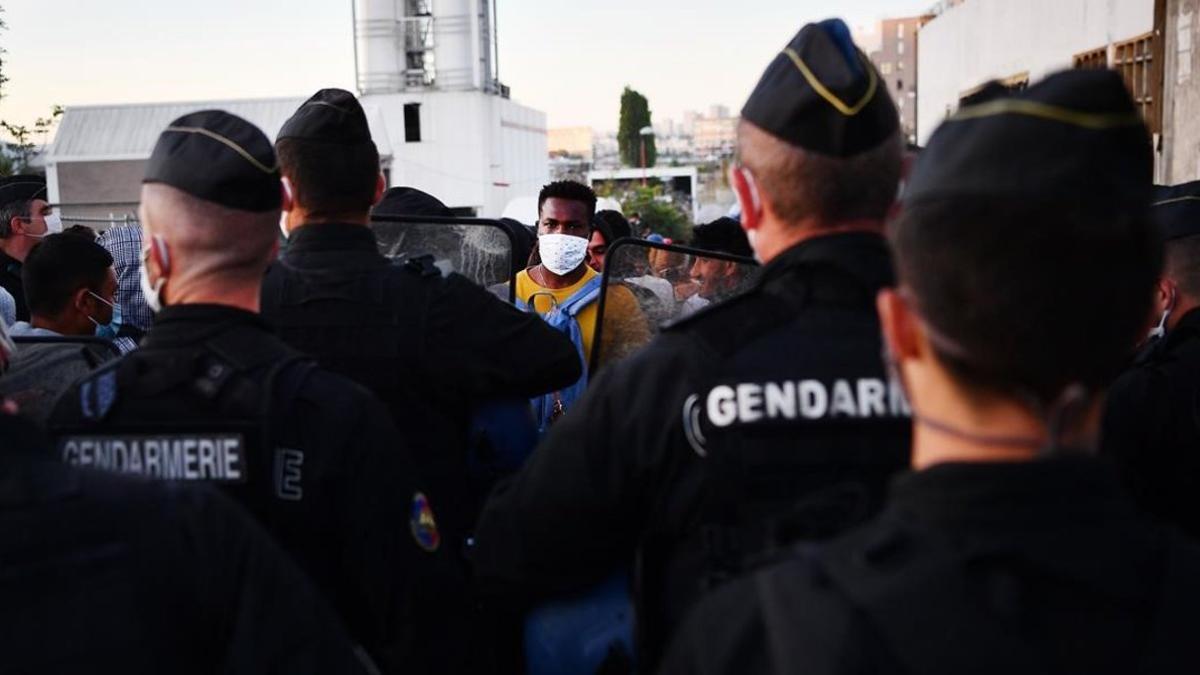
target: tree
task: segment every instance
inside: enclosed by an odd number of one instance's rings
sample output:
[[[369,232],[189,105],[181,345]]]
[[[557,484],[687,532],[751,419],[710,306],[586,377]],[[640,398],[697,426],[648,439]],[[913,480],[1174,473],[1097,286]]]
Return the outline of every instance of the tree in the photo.
[[[45,142],[46,138],[63,111],[62,106],[54,105],[49,117],[38,117],[31,127],[13,123],[0,119],[0,129],[12,139],[10,143],[0,142],[0,176],[4,176],[29,172],[31,164]],[[10,79],[3,72],[5,50],[0,46],[0,101],[5,97],[4,86]],[[7,28],[5,22],[0,17],[0,32]],[[0,7],[0,15],[4,9]]]
[[[610,183],[602,183],[597,186],[597,196],[615,198],[621,205],[621,210],[627,217],[635,213],[639,214],[642,225],[649,228],[651,232],[656,233],[677,243],[681,243],[690,238],[691,221],[684,208],[669,195],[661,184],[644,187],[636,184],[620,187]]]
[[[618,133],[618,141],[621,159],[626,166],[642,167],[641,147],[642,139],[640,132],[643,128],[651,126],[651,114],[646,97],[627,86],[622,92]],[[645,166],[651,167],[655,165],[657,156],[654,136],[645,137]]]

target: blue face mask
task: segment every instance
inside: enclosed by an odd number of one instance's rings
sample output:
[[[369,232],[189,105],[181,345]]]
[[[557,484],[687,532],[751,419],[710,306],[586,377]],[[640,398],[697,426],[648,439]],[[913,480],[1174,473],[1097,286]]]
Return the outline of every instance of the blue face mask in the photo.
[[[95,330],[94,332],[96,336],[110,340],[116,339],[122,324],[122,314],[120,305],[108,301],[93,292],[89,291],[89,294],[104,304],[109,305],[112,309],[112,317],[110,322],[102,324],[92,317],[88,317],[95,325]]]

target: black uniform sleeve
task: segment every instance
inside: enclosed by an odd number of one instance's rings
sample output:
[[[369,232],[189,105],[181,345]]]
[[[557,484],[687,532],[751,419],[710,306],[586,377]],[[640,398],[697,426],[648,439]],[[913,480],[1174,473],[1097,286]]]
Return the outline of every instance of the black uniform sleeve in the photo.
[[[369,668],[350,643],[338,619],[297,566],[275,545],[271,538],[233,504],[214,490],[188,488],[186,494],[191,502],[185,537],[191,544],[183,549],[190,557],[177,563],[203,572],[197,603],[214,609],[223,634],[210,647],[223,653],[221,673],[243,674],[367,673]]]
[[[431,358],[429,367],[439,369],[444,381],[455,382],[466,395],[478,399],[488,399],[504,396],[532,397],[568,386],[579,379],[583,370],[576,349],[565,335],[547,325],[537,315],[521,311],[497,298],[460,275],[452,274],[442,281],[437,297],[431,302],[426,347]]]
[[[602,371],[583,398],[559,420],[519,473],[494,489],[478,523],[473,560],[480,583],[491,592],[519,593],[531,600],[575,589],[600,580],[628,563],[662,492],[654,487],[672,479],[679,459],[670,455],[668,436],[676,426],[670,423],[679,413],[675,406],[683,397],[687,357],[683,350],[651,347],[632,358]]]
[[[412,630],[419,618],[411,600],[416,584],[415,573],[426,553],[418,549],[409,528],[411,502],[417,490],[416,471],[409,453],[385,408],[364,390],[353,387],[357,416],[337,422],[350,430],[341,449],[346,458],[345,476],[340,485],[339,533],[342,555],[341,572],[354,588],[356,615],[369,617],[369,622],[353,627],[384,672],[401,672],[406,659],[411,658],[417,645]]]
[[[1158,472],[1171,469],[1171,464],[1158,455],[1171,445],[1166,437],[1173,428],[1171,417],[1177,403],[1171,400],[1170,382],[1154,367],[1137,367],[1123,374],[1110,388],[1106,402],[1101,443],[1101,454],[1116,465],[1126,486],[1140,503],[1154,503]]]

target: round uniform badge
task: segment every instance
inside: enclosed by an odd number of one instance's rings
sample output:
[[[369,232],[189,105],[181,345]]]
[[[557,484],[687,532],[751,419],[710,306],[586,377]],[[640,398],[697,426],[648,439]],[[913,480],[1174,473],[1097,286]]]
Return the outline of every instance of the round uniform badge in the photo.
[[[440,545],[440,536],[434,514],[427,497],[422,492],[418,492],[413,495],[411,511],[410,526],[414,538],[420,548],[431,553],[437,550]]]

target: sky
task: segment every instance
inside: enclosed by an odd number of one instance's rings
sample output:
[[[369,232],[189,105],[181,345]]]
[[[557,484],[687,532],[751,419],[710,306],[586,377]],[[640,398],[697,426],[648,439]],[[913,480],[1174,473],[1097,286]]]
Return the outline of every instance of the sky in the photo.
[[[351,0],[0,0],[7,29],[0,33],[4,73],[9,79],[0,102],[0,120],[29,124],[54,106],[308,95],[321,87],[355,88]],[[725,0],[497,0],[500,77],[517,101],[547,112],[549,127],[590,126],[599,131],[616,129],[621,90],[628,84],[648,97],[654,120],[681,119],[685,110],[703,111],[717,103],[738,111],[765,66],[804,23],[839,15],[864,36],[881,18],[917,15],[934,4],[933,0]]]

